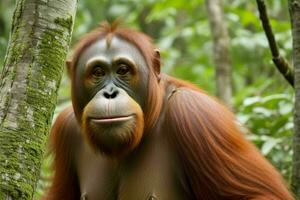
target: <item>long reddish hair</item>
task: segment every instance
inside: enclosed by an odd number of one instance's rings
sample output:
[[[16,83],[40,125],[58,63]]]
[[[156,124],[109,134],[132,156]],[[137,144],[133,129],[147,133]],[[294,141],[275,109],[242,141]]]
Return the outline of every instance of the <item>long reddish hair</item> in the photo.
[[[181,162],[189,184],[196,199],[219,200],[237,200],[242,199],[269,200],[292,200],[294,199],[289,192],[281,176],[274,168],[261,154],[256,147],[244,138],[233,114],[215,98],[209,96],[205,93],[191,84],[168,77],[169,84],[176,85],[177,89],[169,99],[166,112],[166,126],[168,137]]]

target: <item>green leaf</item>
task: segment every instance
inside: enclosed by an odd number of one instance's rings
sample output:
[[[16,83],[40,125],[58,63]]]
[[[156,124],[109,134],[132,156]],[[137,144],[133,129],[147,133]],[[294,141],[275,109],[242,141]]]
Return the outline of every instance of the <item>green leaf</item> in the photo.
[[[263,155],[266,155],[270,153],[271,151],[280,141],[279,139],[269,138],[268,139],[262,146],[261,151]]]

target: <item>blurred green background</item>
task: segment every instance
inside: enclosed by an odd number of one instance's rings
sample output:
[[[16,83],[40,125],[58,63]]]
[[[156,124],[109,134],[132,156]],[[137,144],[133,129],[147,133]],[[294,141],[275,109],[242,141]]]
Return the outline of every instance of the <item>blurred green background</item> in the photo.
[[[292,120],[293,108],[293,90],[279,73],[273,65],[267,41],[259,20],[255,1],[237,0],[226,0],[224,4],[224,13],[230,38],[230,55],[232,66],[233,88],[233,109],[238,119],[247,129],[247,137],[255,143],[266,157],[277,167],[288,181],[290,180],[292,155],[292,138],[293,124]],[[153,37],[156,45],[160,48],[163,62],[162,71],[182,79],[188,80],[214,95],[216,91],[213,58],[213,43],[204,0],[87,0],[78,2],[78,8],[73,35],[72,44],[74,45],[81,35],[98,26],[101,21],[105,20],[112,21],[117,18],[123,19],[125,25],[142,31]],[[267,1],[270,20],[279,46],[281,55],[291,61],[292,42],[287,1],[283,0]],[[11,0],[0,0],[0,70],[3,64],[8,41],[15,1]],[[70,86],[68,77],[65,73],[61,83],[56,114],[70,103]],[[43,166],[37,192],[37,197],[43,193],[43,189],[49,182],[51,156],[46,156]]]

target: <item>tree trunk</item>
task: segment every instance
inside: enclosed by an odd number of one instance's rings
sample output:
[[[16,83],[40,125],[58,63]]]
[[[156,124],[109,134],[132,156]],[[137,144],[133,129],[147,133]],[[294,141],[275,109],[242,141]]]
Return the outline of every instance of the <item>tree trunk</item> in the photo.
[[[293,149],[293,160],[292,183],[292,188],[295,195],[300,199],[300,0],[289,0],[289,7],[291,19],[292,26],[293,46],[293,60],[295,76],[294,78],[295,96],[294,122],[294,126]]]
[[[231,75],[231,68],[229,52],[229,39],[226,24],[225,26],[223,11],[222,0],[206,0],[206,4],[208,16],[210,24],[211,32],[213,36],[214,44],[214,52],[213,50],[214,57],[214,61],[216,69],[216,78],[217,96],[222,100],[228,105],[231,105],[232,92]]]
[[[45,149],[45,145],[56,103],[58,86],[59,86],[64,66],[65,59],[69,45],[75,16],[77,0],[18,0],[16,4],[13,20],[9,44],[0,81],[0,190],[0,199],[32,199],[33,195],[40,172],[41,160]]]

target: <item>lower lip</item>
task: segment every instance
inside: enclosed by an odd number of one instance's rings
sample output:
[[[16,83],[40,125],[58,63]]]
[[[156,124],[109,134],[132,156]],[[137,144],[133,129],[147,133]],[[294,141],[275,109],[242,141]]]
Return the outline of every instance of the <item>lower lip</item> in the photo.
[[[92,122],[99,123],[107,123],[118,122],[122,122],[127,121],[133,118],[133,116],[131,115],[129,116],[116,117],[110,118],[95,118],[91,119]]]

